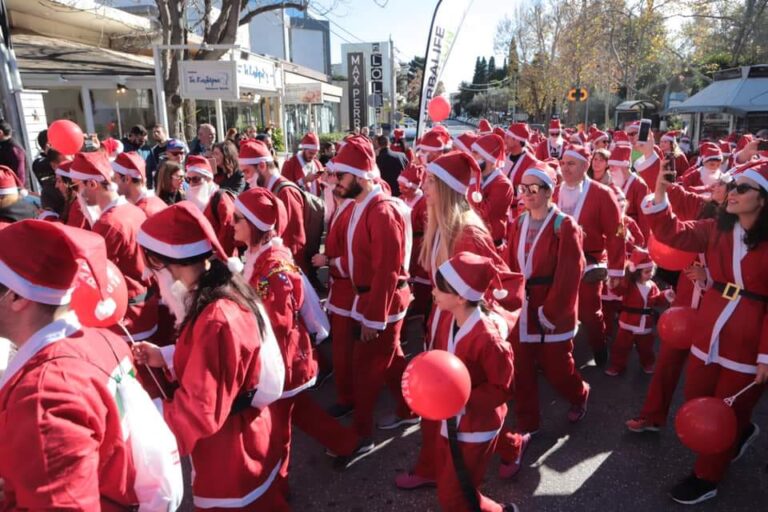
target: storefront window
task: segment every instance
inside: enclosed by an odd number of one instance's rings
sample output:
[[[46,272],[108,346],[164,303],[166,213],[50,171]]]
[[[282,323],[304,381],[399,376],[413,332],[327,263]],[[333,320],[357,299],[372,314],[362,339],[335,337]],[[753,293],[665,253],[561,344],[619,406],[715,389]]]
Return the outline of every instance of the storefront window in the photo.
[[[148,89],[125,89],[123,93],[118,94],[116,90],[111,89],[107,90],[92,90],[91,94],[94,111],[94,121],[96,132],[100,137],[110,136],[116,138],[125,137],[133,126],[141,124],[148,128],[155,122],[152,91]]]
[[[257,103],[222,102],[222,107],[224,115],[224,130],[234,127],[241,131],[250,125],[258,125],[262,116],[261,111],[261,105]],[[216,127],[216,110],[214,101],[206,100],[196,100],[197,112],[197,124],[209,123]]]
[[[72,121],[84,128],[86,124],[82,105],[81,92],[80,88],[66,89],[57,89],[48,90],[43,96],[46,117],[49,122],[58,119],[67,119]]]
[[[286,143],[288,148],[295,148],[304,133],[310,131],[310,105],[304,104],[285,105],[286,125]]]

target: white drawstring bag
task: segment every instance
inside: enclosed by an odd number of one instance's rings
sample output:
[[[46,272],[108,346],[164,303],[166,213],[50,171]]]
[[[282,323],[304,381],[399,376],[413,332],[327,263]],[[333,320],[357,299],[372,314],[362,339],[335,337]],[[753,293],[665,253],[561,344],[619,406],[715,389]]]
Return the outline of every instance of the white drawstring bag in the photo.
[[[303,287],[304,285],[304,300],[300,310],[300,314],[309,333],[315,335],[315,344],[319,344],[329,336],[330,326],[328,318],[317,293],[303,272],[301,272]]]

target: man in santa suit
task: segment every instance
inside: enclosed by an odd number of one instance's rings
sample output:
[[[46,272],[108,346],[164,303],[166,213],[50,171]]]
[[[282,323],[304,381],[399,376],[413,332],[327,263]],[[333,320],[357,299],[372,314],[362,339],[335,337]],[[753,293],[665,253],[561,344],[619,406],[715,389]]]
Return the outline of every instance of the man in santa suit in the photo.
[[[312,132],[308,132],[303,138],[299,146],[299,151],[295,153],[292,157],[285,162],[282,168],[282,176],[292,181],[297,184],[303,189],[317,196],[321,195],[321,185],[318,179],[324,170],[323,166],[317,158],[319,150],[319,141],[317,135]]]
[[[453,147],[468,154],[472,153],[471,146],[478,140],[479,136],[475,132],[469,131],[465,131],[457,136],[453,137]]]
[[[390,150],[397,152],[404,153],[410,164],[413,160],[414,156],[414,152],[411,148],[407,146],[405,139],[405,130],[401,128],[396,128],[393,132],[393,139],[390,145]]]
[[[411,164],[401,174],[398,179],[401,198],[411,210],[411,221],[413,240],[409,270],[410,277],[409,282],[413,291],[414,299],[409,308],[409,316],[423,316],[426,321],[432,306],[432,286],[428,271],[423,268],[419,262],[419,258],[427,219],[427,204],[422,188],[425,175],[424,166]]]
[[[136,239],[139,228],[146,218],[144,212],[116,192],[117,187],[112,183],[113,170],[109,162],[102,152],[77,153],[70,167],[70,175],[78,190],[79,196],[86,205],[98,207],[100,213],[98,219],[93,223],[92,231],[101,235],[106,242],[107,256],[121,271],[127,284],[129,305],[123,324],[130,335],[136,341],[150,338],[157,330],[157,313],[158,301],[157,297],[148,297],[148,289],[144,277],[145,266]],[[112,329],[118,333],[124,334],[121,327],[117,326]]]
[[[481,185],[482,203],[470,203],[483,220],[488,228],[496,247],[501,248],[506,240],[508,215],[515,196],[510,180],[502,173],[502,166],[505,156],[504,140],[496,134],[490,134],[481,137],[470,147],[482,171],[482,180]]]
[[[596,129],[591,133],[590,138],[591,150],[594,151],[600,149],[608,149],[609,143],[609,138],[607,133],[600,130]]]
[[[529,142],[530,134],[529,128],[526,123],[518,122],[510,125],[505,134],[505,147],[507,152],[507,156],[503,170],[504,174],[512,184],[514,192],[520,183],[523,173],[529,168],[534,166],[539,162],[531,151]]]
[[[562,130],[561,123],[559,118],[554,118],[550,121],[549,128],[549,138],[539,144],[536,149],[535,155],[538,160],[545,160],[548,158],[553,158],[562,159],[563,154],[566,146],[565,142],[562,136]]]
[[[626,208],[624,213],[635,221],[640,228],[645,239],[648,239],[649,229],[644,216],[641,213],[641,203],[650,190],[643,179],[630,171],[630,166],[631,150],[625,146],[616,146],[612,151],[608,163],[611,183],[621,191],[626,200]]]
[[[579,290],[579,320],[585,328],[597,364],[602,365],[607,361],[607,352],[605,330],[600,299],[604,276],[608,276],[610,288],[614,288],[624,274],[626,256],[624,234],[621,221],[622,214],[614,194],[610,188],[588,178],[586,172],[589,165],[589,152],[582,146],[572,146],[564,152],[561,168],[564,180],[556,192],[556,201],[560,210],[574,218],[584,231],[583,249],[586,260],[585,272]]]
[[[153,192],[148,190],[146,184],[146,179],[145,160],[136,152],[125,152],[118,155],[112,165],[113,170],[120,176],[117,177],[118,193],[126,198],[126,200],[138,207],[149,217],[163,209],[167,206],[161,199],[155,196]]]
[[[186,179],[189,185],[186,195],[186,199],[191,201],[204,215],[212,225],[221,243],[228,255],[233,256],[236,252],[234,233],[234,200],[232,194],[221,188],[214,182],[214,175],[209,159],[200,155],[191,155],[187,158],[185,166],[187,175]]]
[[[129,377],[133,367],[129,346],[108,330],[81,327],[76,314],[67,308],[84,264],[102,294],[107,286],[105,245],[101,236],[61,224],[35,220],[26,220],[11,225],[0,232],[0,313],[0,337],[9,339],[20,349],[0,380],[0,456],[0,507],[4,510],[130,510],[139,504],[134,489],[136,473],[129,443],[121,426],[123,418],[111,376]]]
[[[370,439],[373,432],[373,414],[377,397],[385,381],[396,400],[396,414],[378,423],[380,428],[391,429],[401,425],[418,423],[418,419],[409,410],[402,396],[400,378],[405,367],[405,360],[400,344],[400,333],[411,297],[406,268],[410,258],[411,235],[408,221],[396,203],[382,194],[381,188],[373,183],[375,158],[372,146],[363,137],[352,137],[333,161],[338,178],[337,190],[344,199],[354,199],[355,203],[347,232],[347,251],[339,264],[349,272],[355,293],[351,316],[359,323],[359,334],[353,352],[354,426],[362,439]]]
[[[301,190],[294,184],[286,178],[280,175],[268,147],[262,141],[254,140],[241,144],[239,156],[239,163],[250,188],[264,187],[282,201],[287,214],[286,224],[282,234],[283,244],[289,249],[298,265],[305,271],[306,261],[304,250],[307,241],[304,223],[304,200]]]
[[[682,184],[686,189],[696,192],[701,192],[718,182],[722,174],[721,167],[724,158],[720,149],[716,144],[710,143],[704,143],[700,148],[700,166],[690,168],[682,177]]]

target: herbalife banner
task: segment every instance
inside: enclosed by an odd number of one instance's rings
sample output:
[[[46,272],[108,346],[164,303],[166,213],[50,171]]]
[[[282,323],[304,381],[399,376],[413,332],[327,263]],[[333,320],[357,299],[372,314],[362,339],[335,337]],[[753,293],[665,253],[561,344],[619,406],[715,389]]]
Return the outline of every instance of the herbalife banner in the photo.
[[[420,101],[420,114],[417,123],[417,138],[421,136],[426,129],[429,118],[427,110],[428,104],[433,97],[446,63],[450,55],[453,45],[462,25],[467,12],[474,0],[439,0],[434,12],[425,55],[425,69],[423,74]]]
[[[348,92],[350,127],[351,130],[358,130],[367,125],[368,121],[367,85],[366,78],[364,52],[347,53],[348,85]]]

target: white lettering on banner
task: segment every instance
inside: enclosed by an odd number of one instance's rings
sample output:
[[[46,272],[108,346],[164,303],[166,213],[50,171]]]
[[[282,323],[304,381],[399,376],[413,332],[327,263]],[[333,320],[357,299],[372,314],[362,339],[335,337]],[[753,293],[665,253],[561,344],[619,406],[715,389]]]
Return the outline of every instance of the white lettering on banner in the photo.
[[[376,118],[376,122],[378,122],[381,111],[381,107],[383,104],[383,70],[382,65],[383,61],[381,51],[381,43],[372,43],[372,51],[370,59],[371,65],[371,83],[372,105],[375,109]]]
[[[426,126],[429,119],[427,105],[432,98],[438,82],[438,77],[441,64],[441,57],[444,39],[446,32],[445,27],[435,26],[430,46],[429,59],[426,65],[428,73],[424,80],[424,88],[422,92],[421,111],[421,122],[420,127]]]
[[[366,88],[364,54],[361,52],[347,53],[348,82],[348,86],[350,125],[350,129],[360,129],[364,126],[367,126],[367,116],[368,112],[366,96],[367,93]]]

